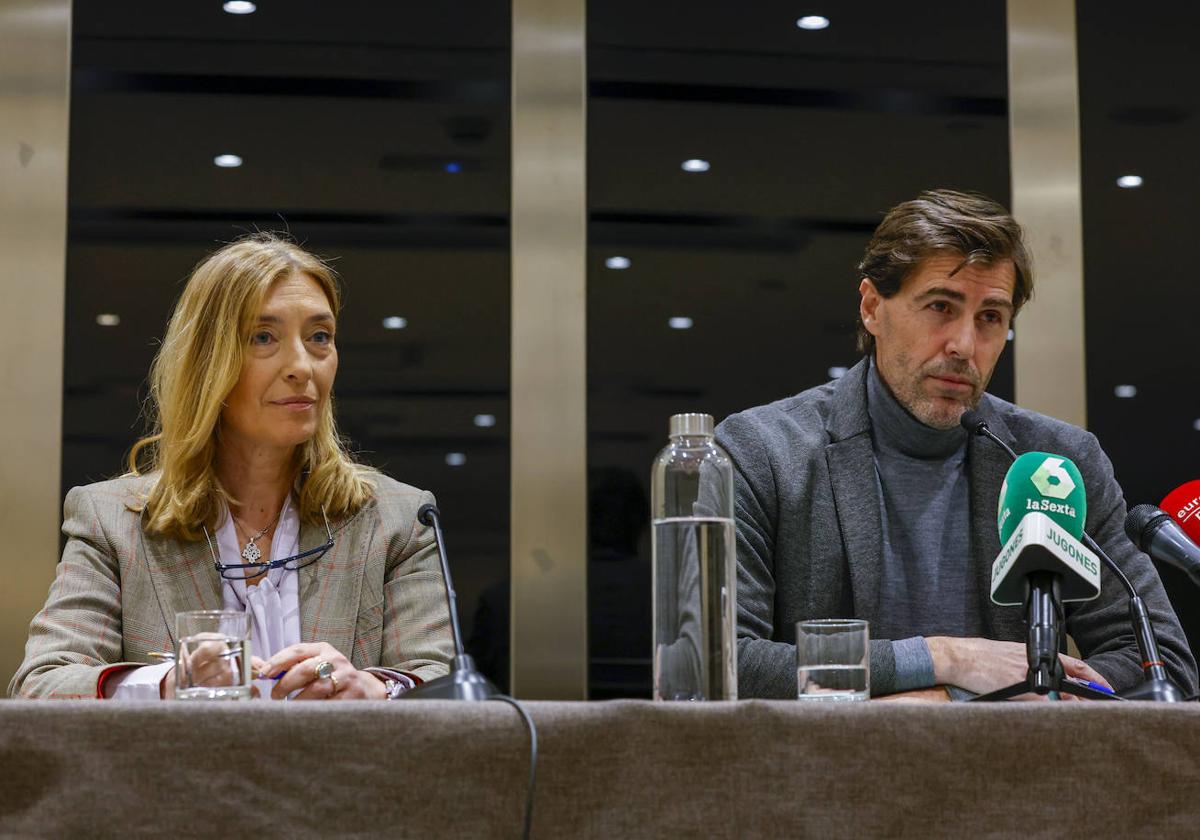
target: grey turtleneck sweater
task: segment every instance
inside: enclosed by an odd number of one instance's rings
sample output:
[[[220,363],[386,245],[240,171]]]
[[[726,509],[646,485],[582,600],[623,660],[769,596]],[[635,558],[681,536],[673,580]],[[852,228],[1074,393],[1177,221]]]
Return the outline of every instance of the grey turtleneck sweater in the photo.
[[[965,637],[984,635],[980,616],[969,607],[978,603],[973,572],[968,561],[969,530],[968,479],[965,465],[967,436],[963,429],[938,430],[921,423],[901,405],[881,378],[873,360],[867,380],[867,399],[882,512],[882,549],[881,614],[886,617],[870,628],[873,638],[895,639],[897,691],[934,685],[933,663],[923,637],[938,635]]]

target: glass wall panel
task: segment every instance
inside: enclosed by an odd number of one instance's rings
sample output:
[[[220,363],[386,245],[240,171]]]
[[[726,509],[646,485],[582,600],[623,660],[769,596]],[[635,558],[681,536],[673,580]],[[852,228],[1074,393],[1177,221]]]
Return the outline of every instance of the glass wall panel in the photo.
[[[486,627],[473,627],[481,596],[507,575],[509,487],[509,10],[507,4],[261,3],[253,14],[226,14],[217,1],[180,3],[97,2],[74,5],[63,489],[122,473],[125,454],[142,429],[139,413],[147,369],[183,281],[195,262],[222,243],[254,229],[286,231],[307,248],[332,259],[343,280],[345,305],[338,336],[340,367],[335,389],[340,427],[364,459],[401,481],[434,491],[443,513],[466,632],[507,645],[507,608],[487,611]]]
[[[979,190],[1008,205],[1009,187],[1005,16],[1003,2],[899,4],[875,0],[811,10],[828,18],[825,28],[799,27],[800,7],[790,3],[641,3],[613,0],[591,4],[589,14],[589,468],[591,476],[590,640],[592,697],[649,696],[650,686],[649,466],[666,439],[669,415],[698,410],[717,417],[795,394],[856,363],[857,263],[884,210],[929,188]],[[1011,400],[1013,389],[1011,353],[1003,355],[990,392]]]
[[[1200,181],[1200,107],[1194,34],[1200,23],[1200,10],[1193,5],[1155,0],[1137,7],[1136,14],[1114,2],[1080,3],[1077,7],[1080,87],[1088,396],[1088,423],[1111,458],[1129,505],[1158,504],[1175,486],[1200,477],[1200,363],[1196,351],[1196,314],[1200,309],[1200,291],[1192,271],[1190,255],[1200,208],[1195,187]],[[1161,565],[1159,571],[1195,651],[1200,643],[1200,597],[1184,575]]]

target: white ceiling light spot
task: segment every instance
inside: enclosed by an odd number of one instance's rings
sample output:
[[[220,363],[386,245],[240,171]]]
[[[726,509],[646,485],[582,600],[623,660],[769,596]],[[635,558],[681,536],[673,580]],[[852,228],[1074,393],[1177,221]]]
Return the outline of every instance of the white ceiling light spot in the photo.
[[[451,452],[446,454],[445,459],[445,463],[450,466],[455,467],[464,465],[466,461],[466,454],[459,452]]]
[[[474,426],[482,428],[490,428],[496,426],[496,417],[492,414],[479,414],[474,416]]]
[[[706,160],[700,159],[689,159],[684,161],[681,165],[683,171],[691,173],[701,173],[709,171],[711,167],[710,163]]]
[[[845,375],[848,371],[848,368],[843,366],[833,366],[828,369],[828,375],[833,379],[839,379]]]
[[[1124,399],[1134,398],[1137,394],[1137,389],[1135,385],[1123,384],[1121,385],[1117,385],[1114,389],[1114,393],[1116,397]]]
[[[96,323],[101,326],[108,327],[114,327],[120,325],[120,317],[118,314],[110,313],[101,313],[96,316]]]
[[[1116,182],[1119,187],[1126,189],[1137,188],[1143,186],[1143,180],[1142,176],[1131,174],[1119,176]]]
[[[1193,429],[1200,432],[1200,418],[1193,421]]]
[[[668,319],[668,324],[670,328],[678,330],[684,330],[692,328],[694,322],[692,318],[685,316],[674,316]]]
[[[216,156],[213,161],[216,166],[222,168],[236,168],[242,166],[244,160],[236,154],[223,153]]]
[[[399,316],[388,316],[383,319],[383,327],[390,330],[398,330],[406,328],[407,324],[406,318]]]
[[[257,8],[256,4],[247,0],[228,0],[223,5],[223,10],[227,13],[237,15],[253,14]]]
[[[624,270],[630,268],[631,264],[631,260],[624,256],[613,256],[606,259],[605,264],[606,268],[613,270]]]
[[[819,15],[807,15],[799,18],[796,22],[797,27],[805,30],[814,31],[826,29],[830,26],[830,21],[827,17]]]

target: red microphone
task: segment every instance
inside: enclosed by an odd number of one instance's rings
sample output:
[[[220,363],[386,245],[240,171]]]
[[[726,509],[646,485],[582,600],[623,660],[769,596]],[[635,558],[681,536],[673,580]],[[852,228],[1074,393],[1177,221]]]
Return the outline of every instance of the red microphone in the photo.
[[[1192,480],[1174,489],[1164,497],[1159,507],[1175,520],[1193,542],[1200,544],[1200,480]]]

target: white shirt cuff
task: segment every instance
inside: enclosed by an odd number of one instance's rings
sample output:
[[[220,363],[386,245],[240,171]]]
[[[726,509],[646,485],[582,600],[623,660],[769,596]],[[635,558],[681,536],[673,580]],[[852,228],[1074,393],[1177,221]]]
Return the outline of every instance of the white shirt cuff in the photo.
[[[114,700],[160,700],[160,685],[162,680],[175,664],[168,661],[161,663],[130,669],[121,674],[112,677],[105,683],[105,692],[107,697]]]

